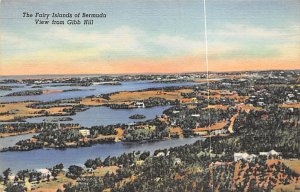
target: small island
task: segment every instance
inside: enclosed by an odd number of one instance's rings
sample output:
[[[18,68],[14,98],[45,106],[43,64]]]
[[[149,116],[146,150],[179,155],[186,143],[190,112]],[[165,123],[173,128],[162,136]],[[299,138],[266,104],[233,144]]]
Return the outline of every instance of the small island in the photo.
[[[106,82],[101,85],[123,85],[119,82]]]
[[[0,90],[3,91],[11,91],[13,87],[14,86],[0,86]]]
[[[129,116],[130,119],[143,119],[147,117],[145,116],[140,114],[137,114]]]
[[[59,118],[54,118],[50,120],[50,122],[54,122],[65,121],[70,121],[74,120],[70,117],[61,117]],[[43,121],[46,122],[44,121],[48,121],[44,119]]]
[[[26,91],[21,91],[8,94],[5,96],[30,96],[37,95],[41,95],[43,94],[43,90],[24,90]]]

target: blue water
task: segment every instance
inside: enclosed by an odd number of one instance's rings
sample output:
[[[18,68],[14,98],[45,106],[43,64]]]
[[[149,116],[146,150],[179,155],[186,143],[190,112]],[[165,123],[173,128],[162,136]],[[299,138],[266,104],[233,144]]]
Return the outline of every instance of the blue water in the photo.
[[[124,109],[112,109],[108,107],[92,107],[85,111],[79,112],[75,115],[71,116],[63,116],[66,117],[70,117],[74,120],[70,121],[60,121],[63,123],[77,123],[85,127],[89,127],[99,125],[108,125],[122,123],[126,124],[153,119],[158,115],[160,115],[170,106],[162,106],[158,107],[146,108]],[[51,120],[58,118],[62,116],[57,116],[53,117],[42,117],[30,118],[25,121],[32,123],[37,123],[45,121],[47,122],[51,122]],[[135,114],[141,114],[147,117],[143,119],[131,119],[128,117]]]
[[[3,138],[0,138],[0,149],[2,148],[14,146],[18,141],[32,138],[33,135],[36,135],[34,134],[27,134],[23,135],[20,135]]]
[[[145,143],[134,143],[126,144],[122,143],[106,144],[98,144],[91,147],[79,148],[72,148],[64,150],[57,150],[53,149],[47,150],[36,150],[24,152],[10,152],[0,153],[0,172],[2,172],[7,168],[11,168],[14,173],[19,170],[28,169],[32,169],[52,167],[54,165],[59,163],[63,163],[66,168],[73,164],[82,166],[87,159],[92,158],[101,157],[102,160],[108,156],[117,156],[126,153],[134,151],[149,151],[152,153],[157,149],[162,149],[179,146],[187,144],[191,144],[198,140],[202,140],[204,138],[199,137],[195,138],[191,138],[177,139],[161,141]]]
[[[26,101],[30,100],[39,101],[51,101],[63,99],[74,98],[84,97],[94,95],[104,94],[109,93],[123,91],[133,91],[146,89],[151,88],[171,87],[174,86],[185,86],[198,84],[193,82],[173,83],[153,83],[150,81],[127,81],[129,82],[124,82],[120,85],[94,85],[86,87],[78,86],[66,86],[52,87],[49,85],[45,85],[41,88],[32,88],[32,86],[22,85],[22,84],[17,88],[13,88],[13,91],[1,91],[0,98],[0,102],[7,102]],[[77,89],[81,89],[81,91],[74,91],[55,93],[44,94],[40,95],[26,96],[3,96],[10,93],[27,90],[40,90],[38,89],[45,90],[64,90]]]
[[[0,172],[9,167],[15,172],[24,169],[33,169],[50,167],[58,163],[62,163],[67,167],[73,164],[82,165],[87,159],[99,157],[104,158],[108,156],[115,156],[134,151],[153,151],[160,148],[168,148],[192,143],[202,138],[190,138],[188,139],[180,139],[163,141],[140,144],[139,143],[125,144],[121,143],[107,144],[99,144],[91,147],[60,150],[36,150],[24,152],[10,152],[0,153]],[[189,82],[185,83],[151,83],[151,81],[135,81],[133,82],[122,82],[122,85],[96,85],[87,87],[75,86],[67,86],[51,87],[51,84],[45,85],[41,88],[35,88],[22,84],[10,84],[12,85],[19,86],[11,91],[1,91],[0,94],[0,102],[9,102],[35,100],[38,101],[52,101],[62,99],[84,97],[92,95],[96,95],[121,91],[132,91],[152,88],[156,88],[176,86],[184,86],[198,84]],[[149,119],[153,119],[156,115],[160,115],[168,106],[163,107],[143,108],[126,110],[122,109],[112,109],[105,107],[92,107],[83,112],[80,112],[73,116],[69,116],[74,120],[69,123],[78,123],[84,126],[89,127],[95,125],[104,125],[120,123],[130,123]],[[83,89],[81,91],[77,91],[47,94],[43,95],[29,96],[8,97],[3,96],[13,92],[28,90],[38,90],[36,89],[49,90]],[[10,138],[0,138],[0,148],[14,144],[18,140],[30,138],[33,135],[22,135]],[[59,118],[57,117],[39,117],[35,118],[27,119],[28,122],[42,122],[45,118],[47,122],[53,118]],[[134,114],[142,114],[146,116],[146,119],[138,120],[129,119],[128,117]],[[64,121],[64,123],[68,123],[68,121]]]

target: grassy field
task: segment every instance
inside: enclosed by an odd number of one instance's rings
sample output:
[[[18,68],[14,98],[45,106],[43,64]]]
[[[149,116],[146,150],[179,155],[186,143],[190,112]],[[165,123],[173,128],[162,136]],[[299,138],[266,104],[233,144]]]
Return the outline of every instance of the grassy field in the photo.
[[[183,99],[182,98],[181,93],[189,93],[193,91],[192,89],[179,89],[181,90],[167,91],[169,92],[161,91],[136,91],[128,92],[130,91],[119,92],[114,94],[109,97],[109,100],[102,98],[83,98],[80,103],[81,104],[88,106],[98,106],[106,104],[121,104],[126,103],[124,104],[129,104],[134,101],[148,99],[151,97],[156,97],[163,98],[169,100]]]
[[[173,127],[169,129],[170,134],[177,135],[180,137],[183,137],[183,130],[179,127]]]
[[[297,173],[300,174],[300,160],[282,160],[282,162],[293,170]]]
[[[108,166],[106,167],[99,167],[95,170],[93,172],[84,174],[84,176],[103,176],[107,173],[112,173],[116,174],[116,170],[119,169],[117,166]]]
[[[290,104],[283,104],[279,105],[279,107],[286,108],[300,108],[300,103],[292,103]]]
[[[283,163],[291,169],[299,174],[300,174],[300,160],[268,160],[268,163],[272,164],[273,163],[277,163],[279,161],[283,162]],[[285,191],[289,192],[292,191],[296,191],[295,189],[296,187],[300,187],[300,180],[297,181],[295,178],[290,184],[286,185],[281,185],[283,184],[277,185],[274,189],[274,191]]]
[[[63,189],[63,184],[68,183],[75,183],[75,180],[66,177],[62,174],[60,174],[57,178],[57,180],[52,180],[48,182],[48,181],[41,182],[38,184],[34,184],[30,186],[33,188],[32,192],[56,192],[58,188]]]
[[[209,105],[205,108],[203,109],[218,109],[227,110],[229,106],[219,105]]]
[[[218,122],[210,126],[206,127],[197,128],[193,129],[194,132],[203,131],[216,130],[220,130],[224,128],[229,122],[227,121],[221,121],[219,122]]]
[[[190,89],[179,89],[181,90],[176,90],[168,92],[160,91],[150,91],[132,92],[122,92],[112,95],[110,98],[111,101],[131,101],[147,99],[151,97],[158,97],[163,98],[169,100],[173,100],[180,99],[182,98],[181,93],[189,93],[193,91]]]
[[[247,105],[241,104],[243,105],[238,105],[237,108],[242,110],[243,111],[247,111],[254,110],[259,111],[264,109],[261,107],[257,107],[249,105]]]
[[[43,110],[49,113],[49,115],[67,114],[64,111],[63,113],[63,109],[69,108],[71,107],[54,107],[47,109],[34,109],[29,107],[30,105],[34,103],[35,102],[17,102],[13,103],[9,103],[1,104],[0,109],[0,113],[9,113],[0,115],[0,121],[8,121],[12,120],[16,118],[21,118],[36,117],[44,115],[41,113]]]
[[[210,95],[209,97],[211,98],[217,99],[226,98],[235,100],[235,102],[243,102],[250,97],[246,96],[240,96],[237,94],[222,94],[222,90],[209,90]],[[205,98],[209,98],[208,97],[207,95],[202,96]]]

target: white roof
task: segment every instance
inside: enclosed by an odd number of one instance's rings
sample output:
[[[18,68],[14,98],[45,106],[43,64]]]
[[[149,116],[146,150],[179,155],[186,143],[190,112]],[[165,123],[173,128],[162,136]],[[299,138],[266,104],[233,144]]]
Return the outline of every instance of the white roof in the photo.
[[[48,174],[50,171],[49,170],[44,168],[45,169],[37,169],[37,172],[39,172],[43,174]]]
[[[249,154],[247,153],[234,153],[234,156],[240,156],[244,157],[244,158],[249,156]]]
[[[258,154],[263,155],[278,155],[282,153],[278,152],[274,151],[276,150],[271,150],[268,152],[261,152]]]
[[[278,155],[279,153],[274,150],[272,150],[268,152],[270,155]]]
[[[268,152],[259,152],[259,155],[268,155]]]

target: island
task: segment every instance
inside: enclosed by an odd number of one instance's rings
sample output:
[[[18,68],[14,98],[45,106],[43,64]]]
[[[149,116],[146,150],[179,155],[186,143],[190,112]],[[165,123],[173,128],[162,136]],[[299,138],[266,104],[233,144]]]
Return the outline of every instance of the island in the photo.
[[[129,116],[130,119],[143,119],[147,117],[144,115],[138,114],[133,115]]]

